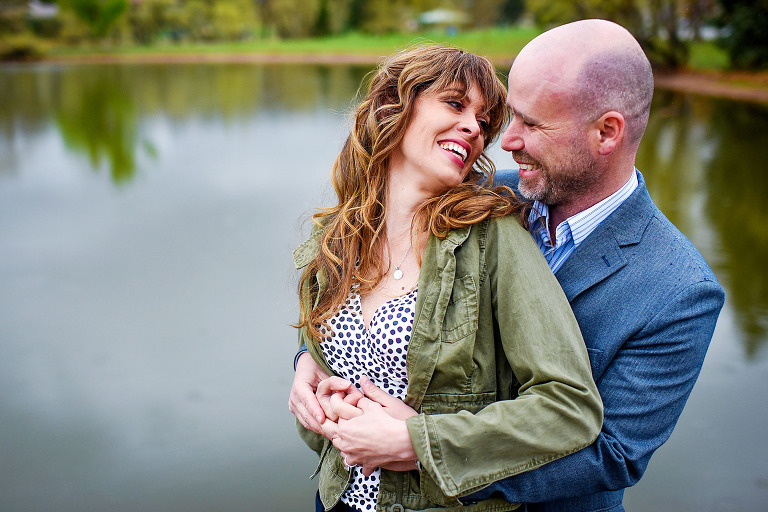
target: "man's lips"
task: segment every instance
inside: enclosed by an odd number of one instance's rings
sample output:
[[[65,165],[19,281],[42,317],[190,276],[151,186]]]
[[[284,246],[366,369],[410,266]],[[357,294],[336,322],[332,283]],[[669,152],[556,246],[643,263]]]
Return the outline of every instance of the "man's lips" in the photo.
[[[518,161],[519,169],[519,176],[522,178],[528,177],[536,173],[540,169],[538,164],[519,163]]]

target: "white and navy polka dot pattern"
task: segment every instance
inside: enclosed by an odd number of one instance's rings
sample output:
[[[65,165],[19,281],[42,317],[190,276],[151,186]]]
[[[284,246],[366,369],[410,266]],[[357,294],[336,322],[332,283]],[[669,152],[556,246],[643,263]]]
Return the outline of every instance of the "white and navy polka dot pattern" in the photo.
[[[368,329],[364,325],[360,296],[355,285],[342,308],[328,321],[334,334],[319,345],[329,365],[338,375],[358,385],[362,375],[368,376],[372,382],[393,396],[404,400],[408,384],[406,365],[406,356],[413,326],[417,289],[384,303],[374,313]],[[365,478],[360,467],[353,467],[351,483],[342,497],[342,501],[351,507],[362,512],[372,511],[376,509],[380,478],[380,470],[376,470],[371,476]]]

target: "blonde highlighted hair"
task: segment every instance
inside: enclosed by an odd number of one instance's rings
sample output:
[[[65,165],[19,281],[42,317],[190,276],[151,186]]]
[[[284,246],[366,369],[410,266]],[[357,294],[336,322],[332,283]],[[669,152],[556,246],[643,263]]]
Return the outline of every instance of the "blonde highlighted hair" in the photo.
[[[386,59],[373,74],[365,97],[354,110],[354,126],[334,164],[331,179],[339,204],[319,210],[312,219],[322,230],[319,253],[304,269],[300,284],[301,314],[297,327],[306,326],[313,337],[323,340],[323,326],[345,300],[352,285],[358,283],[361,295],[375,288],[389,269],[383,266],[386,240],[384,228],[389,158],[400,143],[413,116],[416,100],[424,91],[438,91],[458,87],[466,95],[471,87],[479,93],[489,122],[484,131],[484,150],[462,184],[426,201],[419,209],[413,219],[412,233],[430,232],[441,239],[452,229],[472,225],[486,218],[517,214],[523,220],[523,206],[506,187],[490,188],[495,167],[484,151],[498,136],[508,117],[505,105],[506,91],[489,59],[443,45],[420,45],[400,52]],[[318,275],[328,283],[323,290],[319,290]]]

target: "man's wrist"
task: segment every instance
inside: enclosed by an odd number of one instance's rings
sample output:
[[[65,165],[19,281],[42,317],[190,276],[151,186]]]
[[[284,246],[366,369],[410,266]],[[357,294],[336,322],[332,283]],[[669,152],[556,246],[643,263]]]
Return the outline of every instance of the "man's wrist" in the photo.
[[[306,345],[302,345],[299,350],[294,359],[294,371],[296,371],[297,366],[299,358],[305,353],[309,351],[306,347]]]

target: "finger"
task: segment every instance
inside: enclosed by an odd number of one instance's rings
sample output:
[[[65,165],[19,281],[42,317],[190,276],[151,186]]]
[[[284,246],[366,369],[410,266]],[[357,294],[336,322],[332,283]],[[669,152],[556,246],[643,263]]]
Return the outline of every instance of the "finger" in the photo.
[[[333,442],[335,438],[338,439],[338,425],[335,421],[327,420],[320,426],[320,433]]]
[[[331,377],[324,379],[317,385],[317,394],[330,394],[336,392],[347,392],[351,386],[353,387],[351,382],[338,376],[331,376]]]
[[[363,412],[355,406],[346,403],[340,392],[330,396],[329,403],[334,415],[336,418],[349,419],[361,415]]]
[[[339,436],[338,428],[336,428],[333,434],[329,437],[327,436],[331,441],[334,447],[338,449],[343,452],[350,446]],[[329,421],[325,423],[330,423]],[[325,424],[323,426],[325,429]]]
[[[302,400],[302,404],[306,412],[305,414],[310,418],[312,418],[312,424],[316,423],[318,427],[322,424],[326,417],[325,413],[315,394],[308,390],[303,395]]]
[[[360,382],[363,393],[370,399],[384,406],[394,406],[399,400],[375,385],[368,377],[364,375],[361,378]]]
[[[302,426],[307,429],[322,435],[322,431],[321,424],[316,421],[312,416],[306,413],[306,409],[295,413],[294,413],[297,419]]]
[[[301,425],[305,428],[317,433],[321,433],[320,425],[325,418],[325,416],[318,404],[316,408],[319,414],[312,414],[305,404],[300,401],[293,393],[289,400],[289,410],[294,414]],[[312,400],[314,400],[314,394],[308,393]]]
[[[365,396],[356,386],[352,386],[348,389],[347,394],[344,398],[344,401],[349,404],[356,406],[359,400]]]
[[[365,413],[383,409],[382,405],[366,397],[364,397],[358,401],[357,407]]]
[[[364,476],[368,477],[378,468],[374,467],[365,466],[362,468],[362,472]]]

